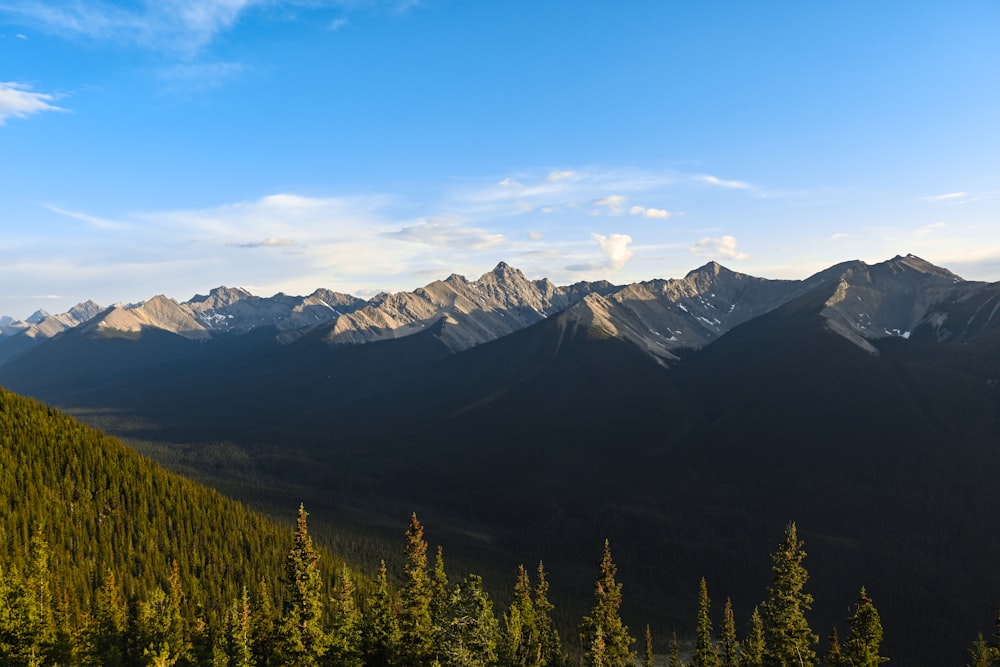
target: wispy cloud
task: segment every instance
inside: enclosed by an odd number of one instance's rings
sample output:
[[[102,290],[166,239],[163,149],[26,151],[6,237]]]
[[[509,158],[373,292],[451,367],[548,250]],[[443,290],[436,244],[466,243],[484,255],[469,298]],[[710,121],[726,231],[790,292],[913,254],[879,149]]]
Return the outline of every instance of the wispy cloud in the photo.
[[[694,179],[711,185],[729,189],[737,189],[742,190],[751,189],[753,186],[747,182],[735,180],[725,180],[712,175],[698,175]]]
[[[49,204],[42,204],[42,207],[50,211],[69,218],[84,222],[94,228],[105,230],[123,229],[128,226],[120,222],[114,221],[84,213],[72,211],[56,206]]]
[[[384,237],[416,243],[459,249],[472,249],[479,250],[497,246],[505,240],[504,235],[489,232],[483,229],[464,227],[459,219],[453,218],[436,218],[421,221],[417,224],[405,227],[397,231],[382,233]]]
[[[0,125],[4,125],[7,118],[24,118],[39,113],[49,111],[65,111],[67,110],[51,103],[56,99],[54,95],[43,93],[33,92],[29,85],[13,82],[0,82]]]
[[[617,216],[622,215],[626,209],[626,198],[621,195],[612,195],[595,200],[593,203],[595,206],[605,208],[610,215]]]
[[[0,14],[32,25],[51,34],[68,38],[84,38],[99,41],[112,41],[147,48],[186,52],[195,52],[213,39],[216,34],[232,26],[244,11],[252,7],[273,3],[268,0],[176,0],[125,5],[99,0],[57,0],[51,1],[31,0],[0,0]]]
[[[920,198],[921,201],[930,202],[954,201],[957,200],[964,199],[970,195],[966,192],[954,192],[950,193],[923,197]]]
[[[721,258],[741,260],[749,259],[751,255],[737,250],[737,241],[735,237],[728,235],[718,238],[705,237],[697,242],[690,248],[690,252],[700,257],[711,259],[717,259]]]
[[[276,238],[272,237],[257,242],[237,243],[231,243],[226,245],[242,248],[259,248],[264,247],[268,248],[275,247],[289,247],[297,245],[293,239]]]
[[[651,218],[666,219],[672,216],[672,213],[663,209],[649,208],[636,205],[629,209],[629,214],[640,216],[647,218]]]

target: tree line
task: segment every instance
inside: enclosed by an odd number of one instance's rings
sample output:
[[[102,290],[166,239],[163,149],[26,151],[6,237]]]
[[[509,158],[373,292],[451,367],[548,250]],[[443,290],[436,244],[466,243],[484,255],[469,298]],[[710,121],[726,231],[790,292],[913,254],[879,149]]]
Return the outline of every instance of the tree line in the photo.
[[[497,610],[481,577],[471,574],[452,582],[440,546],[430,558],[421,523],[413,516],[405,535],[403,567],[390,575],[384,562],[367,577],[314,544],[301,506],[292,535],[212,491],[159,468],[120,443],[41,404],[0,390],[0,570],[0,665],[206,665],[232,667],[285,665],[366,667],[465,666],[586,666],[757,667],[877,666],[887,659],[881,655],[882,626],[873,601],[862,587],[842,635],[834,628],[819,656],[819,639],[806,620],[813,601],[805,589],[804,548],[792,523],[772,558],[772,583],[739,634],[730,599],[724,602],[720,624],[714,624],[707,582],[700,582],[694,637],[682,641],[665,633],[656,639],[668,654],[654,657],[654,633],[647,625],[640,645],[621,616],[622,592],[609,544],[605,542],[594,587],[594,605],[565,643],[559,634],[545,567],[517,569],[510,606]],[[970,650],[970,667],[1000,667],[1000,618],[992,641],[980,635]]]
[[[320,569],[321,555],[308,532],[307,513],[301,506],[277,591],[270,590],[265,577],[253,587],[244,585],[219,614],[209,615],[205,608],[186,613],[186,597],[194,582],[184,582],[176,560],[167,573],[165,586],[156,585],[131,597],[125,594],[113,570],[106,573],[95,593],[89,609],[79,610],[79,602],[60,592],[48,568],[49,548],[41,530],[33,537],[27,570],[12,568],[0,571],[0,665],[84,665],[129,666],[208,665],[220,667],[268,667],[273,665],[367,667],[559,667],[577,664],[598,667],[631,667],[637,663],[636,641],[621,616],[622,592],[609,544],[606,540],[595,585],[593,610],[579,622],[579,650],[567,652],[556,629],[547,573],[540,562],[533,577],[523,565],[516,573],[511,606],[498,614],[480,576],[472,574],[452,583],[439,546],[431,563],[421,523],[414,514],[405,535],[405,555],[400,586],[391,587],[384,560],[366,592],[359,591],[353,571],[343,564],[331,583],[326,581]],[[714,632],[707,583],[701,580],[694,642],[685,653],[674,634],[667,663],[673,667],[707,667],[876,666],[887,660],[879,654],[883,631],[876,608],[862,588],[843,643],[834,629],[823,661],[816,658],[817,638],[805,618],[813,598],[803,590],[808,576],[802,564],[805,553],[794,524],[789,525],[773,559],[772,582],[765,601],[752,614],[745,637],[738,638],[731,602],[727,599],[719,632]],[[655,665],[651,629],[645,626],[643,666]],[[995,660],[995,649],[979,639],[984,651]]]

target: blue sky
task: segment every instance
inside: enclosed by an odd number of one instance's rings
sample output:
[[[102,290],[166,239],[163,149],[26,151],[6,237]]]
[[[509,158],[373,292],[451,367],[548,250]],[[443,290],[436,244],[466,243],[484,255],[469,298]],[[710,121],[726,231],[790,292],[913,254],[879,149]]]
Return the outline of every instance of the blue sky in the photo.
[[[37,308],[59,313],[88,297],[104,305],[165,294],[182,301],[224,283],[267,296],[279,291],[304,295],[321,286],[362,295],[413,288],[454,272],[476,278],[501,260],[557,283],[603,278],[617,283],[679,276],[711,259],[755,276],[800,278],[843,259],[878,261],[911,252],[975,280],[1000,279],[1000,2],[829,1],[798,2],[343,0],[0,0],[0,313],[24,318]]]

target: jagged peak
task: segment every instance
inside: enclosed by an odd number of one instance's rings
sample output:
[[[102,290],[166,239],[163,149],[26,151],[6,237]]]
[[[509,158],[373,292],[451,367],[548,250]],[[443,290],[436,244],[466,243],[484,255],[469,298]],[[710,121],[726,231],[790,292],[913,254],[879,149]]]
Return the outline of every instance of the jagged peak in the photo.
[[[210,290],[208,295],[197,294],[190,299],[188,303],[203,303],[211,299],[228,305],[245,298],[254,296],[249,291],[241,287],[232,288],[225,286],[220,286]]]
[[[26,319],[26,322],[36,325],[40,323],[45,319],[51,315],[43,309],[38,309],[31,315]]]
[[[962,280],[960,277],[947,269],[940,267],[909,252],[906,256],[897,255],[891,259],[880,263],[878,266],[885,266],[893,268],[904,267],[911,269],[920,273],[941,277],[953,280]]]
[[[701,275],[709,275],[715,277],[726,275],[736,275],[736,272],[733,271],[713,260],[700,267],[690,271],[686,274],[685,278]]]

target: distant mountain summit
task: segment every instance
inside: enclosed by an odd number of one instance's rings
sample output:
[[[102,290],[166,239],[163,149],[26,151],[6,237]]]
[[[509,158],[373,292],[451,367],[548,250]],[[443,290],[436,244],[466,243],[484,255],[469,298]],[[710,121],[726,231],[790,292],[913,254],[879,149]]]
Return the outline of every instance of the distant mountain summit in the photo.
[[[306,296],[259,297],[242,288],[219,287],[181,303],[162,295],[137,304],[121,304],[104,309],[89,300],[58,316],[39,311],[23,322],[5,318],[0,323],[0,363],[68,330],[80,327],[81,332],[106,336],[131,336],[154,329],[192,340],[208,340],[220,334],[241,334],[271,326],[278,341],[287,345],[307,336],[334,345],[351,345],[397,339],[434,328],[435,334],[451,352],[458,352],[510,334],[559,313],[567,326],[586,326],[633,343],[664,364],[676,359],[679,350],[702,348],[738,325],[812,290],[830,290],[824,312],[829,328],[874,354],[873,340],[887,336],[907,337],[937,305],[961,295],[965,301],[984,288],[911,254],[871,265],[856,260],[839,264],[804,280],[769,280],[735,272],[713,261],[678,279],[658,279],[620,286],[603,281],[556,286],[547,279],[528,280],[521,271],[503,262],[472,282],[456,273],[410,292],[382,293],[368,300],[321,288]]]

